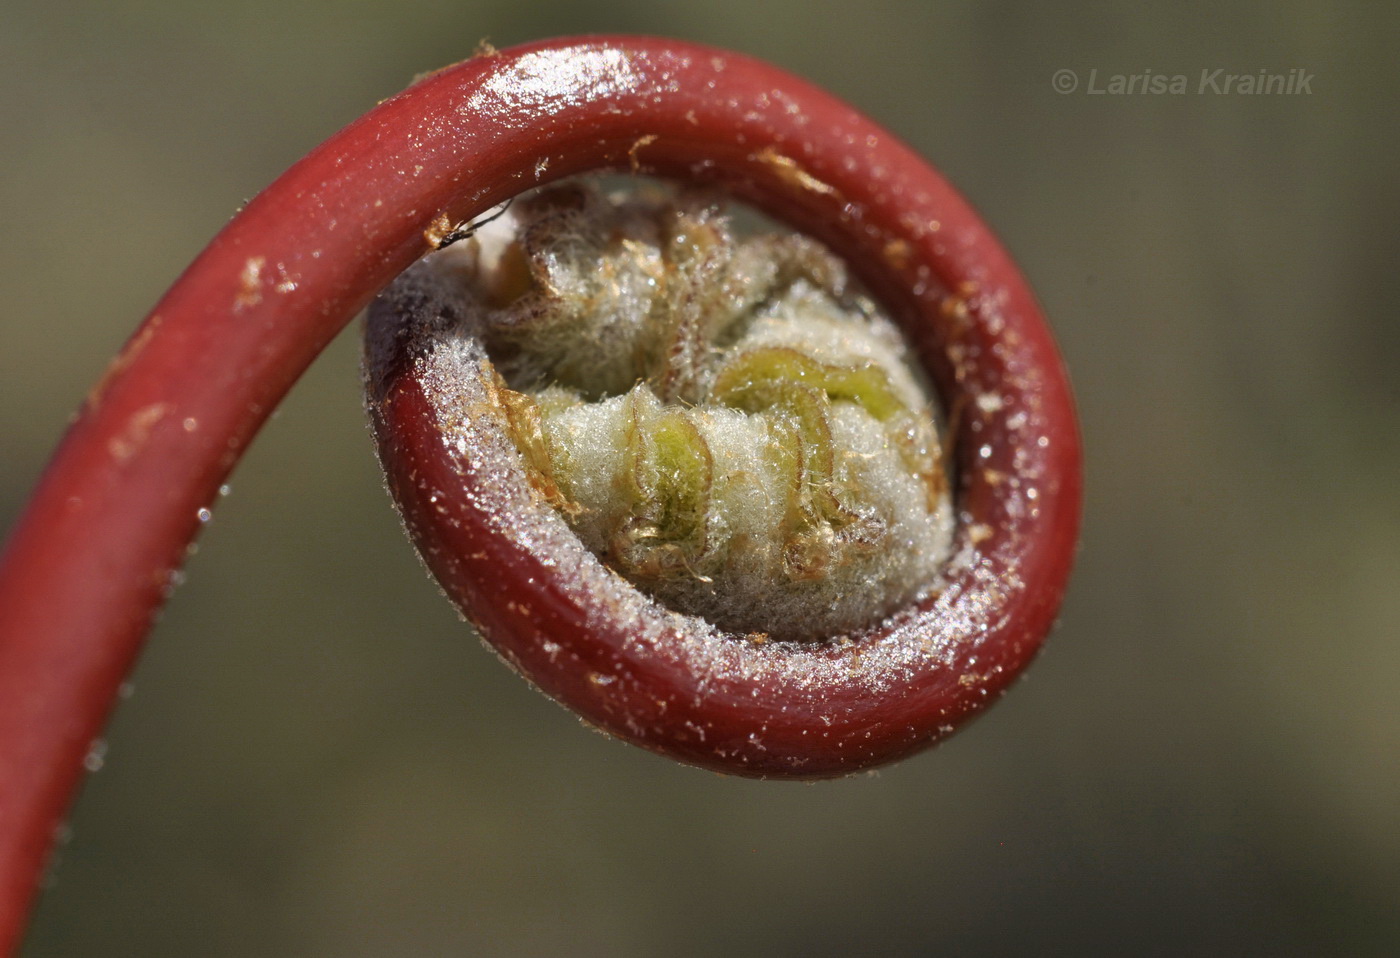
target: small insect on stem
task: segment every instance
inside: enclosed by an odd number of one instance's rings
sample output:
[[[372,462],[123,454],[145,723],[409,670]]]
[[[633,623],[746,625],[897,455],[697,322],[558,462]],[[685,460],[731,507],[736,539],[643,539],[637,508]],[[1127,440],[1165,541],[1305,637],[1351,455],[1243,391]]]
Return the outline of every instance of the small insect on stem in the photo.
[[[509,198],[497,210],[484,217],[462,224],[450,226],[445,214],[434,221],[424,233],[424,237],[433,250],[441,250],[462,240],[472,237],[478,230],[505,215],[513,204],[515,198]]]

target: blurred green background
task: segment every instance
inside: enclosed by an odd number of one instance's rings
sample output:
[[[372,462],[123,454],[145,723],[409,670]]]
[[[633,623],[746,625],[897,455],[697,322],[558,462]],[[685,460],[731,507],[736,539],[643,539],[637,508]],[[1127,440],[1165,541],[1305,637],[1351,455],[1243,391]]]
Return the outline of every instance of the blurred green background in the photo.
[[[1171,5],[924,3],[401,0],[204,4],[5,1],[0,7],[0,462],[0,528],[7,530],[76,403],[158,295],[237,207],[308,149],[420,72],[467,56],[484,36],[499,45],[581,31],[654,32],[719,44],[773,60],[839,93],[915,144],[973,200],[1018,258],[1057,328],[1081,401],[1089,470],[1082,556],[1060,628],[1029,676],[999,707],[944,747],[876,775],[813,786],[743,782],[678,766],[592,734],[504,670],[482,649],[421,571],[382,492],[360,405],[354,330],[337,341],[292,395],[239,468],[150,644],[83,793],[26,956],[1125,954],[1393,955],[1400,951],[1400,494],[1400,370],[1396,6],[1228,1]],[[1088,95],[1089,71],[1108,74],[1288,71],[1314,74],[1310,96]],[[1075,94],[1051,88],[1056,69],[1078,72]]]

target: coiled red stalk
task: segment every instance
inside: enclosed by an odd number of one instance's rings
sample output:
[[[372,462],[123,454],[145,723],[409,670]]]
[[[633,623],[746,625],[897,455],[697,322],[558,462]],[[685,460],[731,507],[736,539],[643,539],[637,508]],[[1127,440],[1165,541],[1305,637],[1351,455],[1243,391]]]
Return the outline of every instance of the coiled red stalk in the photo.
[[[657,649],[639,658],[628,651],[630,624],[581,616],[576,598],[553,591],[539,557],[498,536],[463,510],[461,534],[415,520],[412,502],[428,482],[393,474],[420,540],[431,550],[468,548],[435,571],[476,609],[485,629],[536,682],[605,727],[698,764],[764,774],[827,775],[895,758],[931,743],[1000,692],[1034,653],[1053,618],[1068,575],[1079,511],[1079,445],[1068,386],[1039,310],[1010,260],[964,202],[910,150],[841,102],[771,66],[719,50],[656,39],[595,37],[541,43],[472,59],[435,74],[371,111],[295,165],[228,224],[164,297],[91,392],[8,542],[0,568],[0,953],[15,947],[56,827],[67,809],[83,763],[208,505],[257,428],[317,353],[372,296],[451,229],[526,188],[584,171],[612,168],[711,182],[828,243],[906,326],[955,420],[959,540],[966,561],[943,592],[896,623],[897,633],[807,652],[849,673],[850,681],[827,688],[822,712],[839,718],[815,736],[803,711],[812,691],[779,650],[735,647],[730,662],[707,681],[684,654]],[[411,376],[386,382],[379,407],[403,451],[440,473],[443,487],[464,474],[461,464],[442,457]],[[861,677],[862,661],[897,639],[901,660],[875,683]],[[546,634],[570,651],[556,667],[543,652]],[[675,731],[684,721],[707,723],[704,743]],[[589,673],[622,679],[600,685]]]

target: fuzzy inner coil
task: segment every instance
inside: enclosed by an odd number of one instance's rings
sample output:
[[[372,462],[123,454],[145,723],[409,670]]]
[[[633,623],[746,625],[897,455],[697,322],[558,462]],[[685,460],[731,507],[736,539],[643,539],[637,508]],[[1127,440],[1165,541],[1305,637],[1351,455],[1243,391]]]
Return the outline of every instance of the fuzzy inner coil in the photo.
[[[480,338],[490,357],[493,401],[536,492],[608,567],[675,611],[703,617],[721,629],[784,640],[829,637],[870,626],[930,590],[950,550],[953,518],[933,400],[896,327],[848,282],[844,267],[821,246],[801,236],[767,233],[739,236],[726,212],[710,197],[655,189],[612,196],[585,182],[534,193],[469,239],[434,255],[430,263],[463,297],[459,334]]]

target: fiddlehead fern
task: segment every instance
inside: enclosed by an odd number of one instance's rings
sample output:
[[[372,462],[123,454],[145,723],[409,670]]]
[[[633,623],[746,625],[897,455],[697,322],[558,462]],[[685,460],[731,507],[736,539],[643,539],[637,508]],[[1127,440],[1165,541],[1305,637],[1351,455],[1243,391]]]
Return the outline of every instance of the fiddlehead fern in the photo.
[[[475,59],[436,74],[381,105],[297,164],[235,217],[162,300],[91,394],[5,548],[0,586],[0,950],[16,941],[49,843],[120,684],[208,505],[254,432],[316,353],[377,291],[452,232],[522,190],[593,169],[637,170],[726,191],[828,245],[900,326],[934,382],[950,423],[955,530],[943,586],[850,641],[814,644],[713,642],[661,618],[608,616],[633,611],[559,582],[562,559],[515,525],[476,466],[444,447],[435,414],[412,370],[421,353],[401,351],[381,373],[379,413],[390,433],[391,474],[410,524],[437,574],[523,672],[600,725],[691,762],[759,774],[829,775],[896,758],[932,743],[1000,692],[1032,655],[1053,619],[1068,573],[1078,516],[1078,441],[1068,388],[1038,308],[1004,251],[944,181],[887,133],[810,85],[753,60],[694,45],[636,38],[588,38],[538,44]],[[680,458],[690,446],[677,422],[666,440]],[[740,405],[768,401],[736,387]],[[462,494],[451,501],[431,497],[454,487]]]

